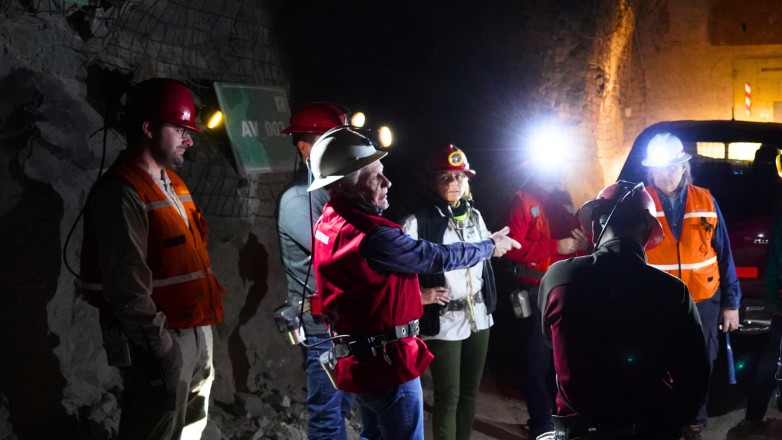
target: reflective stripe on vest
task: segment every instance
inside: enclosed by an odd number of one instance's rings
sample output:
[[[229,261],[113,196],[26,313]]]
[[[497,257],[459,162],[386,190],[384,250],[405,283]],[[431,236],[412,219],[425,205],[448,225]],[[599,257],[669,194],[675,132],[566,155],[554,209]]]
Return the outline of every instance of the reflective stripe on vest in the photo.
[[[718,262],[716,256],[704,261],[699,263],[687,264],[680,264],[682,265],[674,264],[668,265],[648,264],[651,266],[664,271],[676,271],[680,268],[684,270],[694,270],[703,268]]]
[[[183,212],[177,207],[176,199],[171,199],[153,180],[147,173],[124,156],[120,156],[109,172],[125,179],[133,188],[139,196],[146,212],[149,225],[148,229],[146,262],[152,274],[152,299],[160,310],[165,314],[170,328],[185,328],[208,325],[221,322],[223,313],[222,296],[225,289],[219,285],[211,270],[211,265],[205,242],[206,227],[193,202],[192,197],[184,182],[174,171],[167,170],[174,192],[182,203]],[[93,293],[87,301],[99,308],[109,305],[100,292],[103,288],[94,234],[85,233],[82,249],[82,265],[80,285],[84,291]]]
[[[168,286],[187,282],[199,279],[205,278],[206,274],[202,271],[198,271],[186,274],[163,279],[152,280],[152,288]],[[207,271],[211,274],[211,268]]]
[[[152,288],[168,286],[205,278],[206,274],[202,271],[198,271],[186,274],[163,279],[156,279],[152,281]],[[100,283],[93,283],[76,280],[76,286],[83,290],[98,291],[103,291],[103,285]],[[212,273],[211,268],[207,272]]]
[[[655,188],[649,191],[655,203],[656,211],[655,215],[663,227],[664,238],[660,245],[646,252],[649,265],[679,277],[687,286],[694,301],[698,302],[711,298],[719,287],[719,267],[716,253],[711,243],[717,224],[718,216],[709,190],[688,185],[683,217],[681,234],[677,242],[664,213],[658,192]]]
[[[158,201],[149,203],[145,205],[146,211],[151,211],[160,208],[170,206],[175,206],[174,202],[170,200],[164,200],[162,201]],[[180,202],[185,203],[189,202],[193,202],[193,199],[191,195],[178,195]]]

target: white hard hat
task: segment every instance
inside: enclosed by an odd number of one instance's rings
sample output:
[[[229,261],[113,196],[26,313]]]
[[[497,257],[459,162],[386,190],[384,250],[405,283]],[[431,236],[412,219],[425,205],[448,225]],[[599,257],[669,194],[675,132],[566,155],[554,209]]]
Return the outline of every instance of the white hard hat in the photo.
[[[650,141],[647,147],[647,156],[642,162],[643,166],[655,168],[658,167],[665,167],[682,163],[688,161],[692,156],[684,151],[684,146],[680,139],[670,133],[662,133],[654,136]]]
[[[310,191],[326,186],[386,156],[388,152],[377,150],[369,138],[347,127],[338,127],[325,132],[313,146],[310,153],[310,166],[315,179],[308,189]]]

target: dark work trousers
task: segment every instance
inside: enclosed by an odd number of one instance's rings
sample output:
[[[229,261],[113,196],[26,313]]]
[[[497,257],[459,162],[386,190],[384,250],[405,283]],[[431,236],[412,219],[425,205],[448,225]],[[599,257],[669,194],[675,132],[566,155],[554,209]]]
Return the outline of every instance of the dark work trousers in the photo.
[[[198,439],[206,426],[210,391],[214,375],[212,365],[212,332],[209,326],[176,330],[172,329],[167,330],[177,343],[183,360],[183,367],[179,375],[179,383],[175,393],[168,393],[164,386],[159,385],[160,369],[152,359],[145,358],[141,351],[134,352],[133,366],[121,368],[123,383],[119,436],[119,440],[143,440]]]
[[[772,320],[767,342],[763,348],[758,358],[755,371],[748,385],[748,401],[745,415],[745,419],[751,421],[761,421],[764,419],[772,393],[776,386],[775,375],[777,368],[777,363],[782,351],[782,317],[775,316]]]
[[[554,376],[553,359],[552,351],[545,345],[541,327],[541,313],[537,306],[538,299],[536,290],[529,298],[534,312],[530,317],[521,319],[521,354],[522,366],[521,383],[527,406],[529,418],[527,423],[532,440],[542,433],[554,430],[551,417],[555,409],[553,405],[556,387]]]
[[[713,298],[695,303],[700,316],[709,361],[713,370],[713,363],[718,354],[719,346],[719,332],[718,323],[721,309],[719,295],[714,294],[717,299]],[[708,396],[707,396],[694,421],[706,427],[708,417],[707,406]]]
[[[467,339],[455,341],[429,339],[425,341],[430,351],[435,357],[430,366],[433,384],[434,402],[432,426],[434,440],[464,440],[470,438],[473,425],[478,394],[488,347],[490,330],[486,329],[471,333]]]

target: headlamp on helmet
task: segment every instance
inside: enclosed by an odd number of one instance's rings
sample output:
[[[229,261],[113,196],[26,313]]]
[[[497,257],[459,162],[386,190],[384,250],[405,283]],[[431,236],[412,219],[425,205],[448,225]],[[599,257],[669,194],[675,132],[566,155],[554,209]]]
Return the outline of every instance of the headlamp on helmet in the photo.
[[[453,144],[448,144],[437,148],[428,155],[426,162],[426,173],[433,174],[445,171],[457,171],[462,172],[470,179],[474,178],[476,174],[470,167],[464,152]]]
[[[647,156],[642,162],[643,166],[655,168],[676,165],[688,161],[692,156],[684,151],[684,147],[682,141],[677,137],[670,133],[661,133],[654,136],[650,141],[647,147]]]
[[[329,185],[358,170],[382,158],[388,154],[385,150],[380,152],[370,138],[349,127],[337,127],[324,133],[312,147],[310,155],[310,166],[315,179],[308,189],[310,191]]]

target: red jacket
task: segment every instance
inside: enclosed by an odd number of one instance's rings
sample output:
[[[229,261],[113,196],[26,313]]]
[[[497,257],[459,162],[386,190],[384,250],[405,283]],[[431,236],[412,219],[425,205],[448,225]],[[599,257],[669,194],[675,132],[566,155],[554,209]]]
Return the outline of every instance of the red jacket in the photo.
[[[206,246],[206,227],[205,220],[197,209],[183,180],[172,170],[166,170],[172,185],[186,212],[190,226],[186,225],[180,213],[147,172],[125,158],[121,156],[107,173],[121,176],[135,189],[146,209],[149,228],[148,233],[146,263],[152,273],[152,298],[156,306],[166,315],[167,327],[172,328],[185,328],[208,325],[221,322],[223,310],[222,295],[225,289],[219,285],[211,270],[211,265]],[[81,269],[82,286],[86,299],[101,310],[101,319],[106,320],[112,308],[103,297],[102,286],[102,277],[98,262],[96,237],[85,230],[82,248]]]
[[[557,240],[569,237],[572,230],[579,227],[571,200],[566,192],[558,192],[552,197],[542,191],[536,191],[535,195],[519,190],[515,194],[508,223],[510,230],[509,236],[522,244],[521,249],[511,249],[504,257],[530,268],[545,273],[552,263],[565,259],[574,255],[562,255],[558,253]],[[534,278],[522,277],[525,282],[539,285],[539,280]]]
[[[315,226],[314,255],[314,266],[316,281],[323,303],[323,310],[337,334],[348,334],[354,337],[377,335],[398,325],[406,324],[421,317],[423,312],[417,275],[399,273],[381,274],[370,268],[359,252],[360,243],[369,231],[380,225],[399,228],[397,224],[378,216],[361,212],[344,200],[332,199],[324,208],[323,214]],[[335,370],[336,382],[339,389],[350,392],[371,392],[400,385],[421,375],[434,358],[419,337],[398,340],[385,345],[390,364],[380,355],[359,364],[352,355],[340,360]]]

